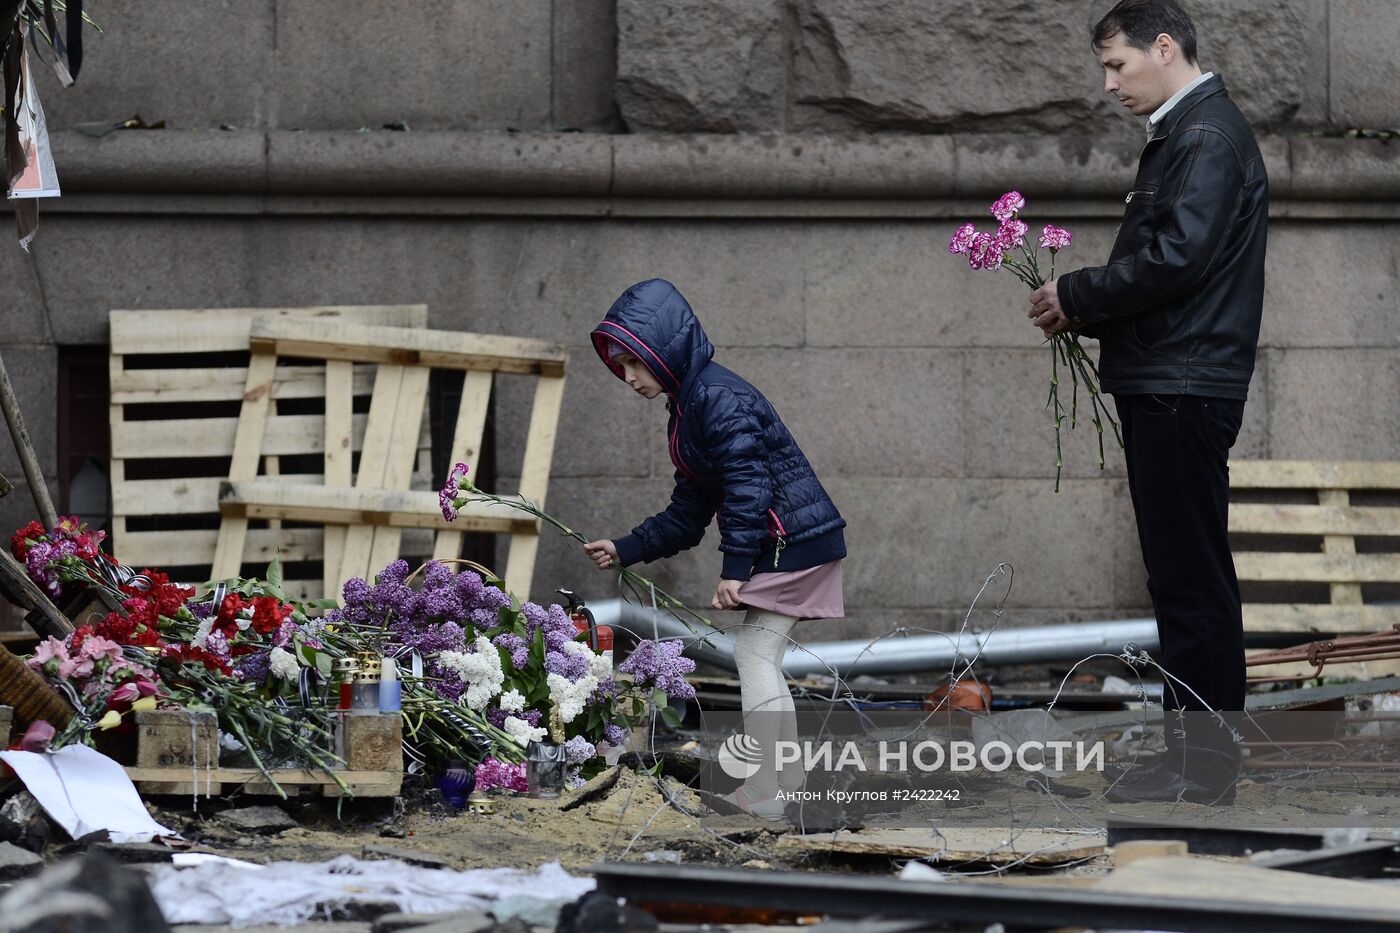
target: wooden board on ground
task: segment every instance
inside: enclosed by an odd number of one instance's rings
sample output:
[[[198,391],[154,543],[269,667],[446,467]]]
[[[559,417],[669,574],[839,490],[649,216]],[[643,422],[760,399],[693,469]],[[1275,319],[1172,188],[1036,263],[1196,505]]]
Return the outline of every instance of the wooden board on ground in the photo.
[[[1139,860],[1113,871],[1098,881],[1096,889],[1145,896],[1177,896],[1188,891],[1193,898],[1259,902],[1280,905],[1311,905],[1329,903],[1352,907],[1385,909],[1400,912],[1400,889],[1395,886],[1268,869],[1218,858],[1194,857],[1153,857]]]
[[[778,842],[778,848],[791,852],[911,858],[951,864],[963,863],[1053,865],[1095,857],[1103,852],[1107,842],[1104,834],[1066,834],[1051,830],[954,827],[938,829],[899,827],[805,835],[786,834]]]
[[[1244,606],[1245,631],[1313,633],[1327,635],[1384,631],[1400,624],[1400,606],[1367,595],[1376,585],[1400,585],[1400,462],[1231,461],[1230,480],[1233,500],[1228,517],[1238,577],[1245,584],[1312,584],[1326,589],[1326,603],[1249,602]],[[1365,678],[1400,672],[1400,659],[1328,664],[1325,674]],[[1308,673],[1309,665],[1286,664],[1251,667],[1250,677],[1281,677]],[[1358,539],[1365,538],[1370,546],[1358,549]]]
[[[403,429],[423,416],[430,369],[466,370],[462,401],[456,417],[449,462],[472,462],[480,450],[493,376],[501,372],[538,376],[520,475],[519,496],[543,508],[561,404],[567,352],[556,344],[513,337],[281,319],[256,320],[250,329],[251,374],[271,372],[279,359],[291,357],[336,363],[377,363],[373,389],[363,429],[360,461],[352,479],[345,464],[330,461],[337,444],[326,441],[325,482],[303,476],[256,476],[251,466],[268,453],[267,440],[273,419],[252,376],[244,393],[229,481],[219,492],[223,516],[215,552],[214,575],[219,578],[233,572],[234,556],[243,550],[249,519],[316,521],[334,529],[327,539],[340,564],[326,568],[326,589],[336,591],[350,577],[365,577],[400,555],[405,529],[431,530],[436,536],[430,551],[437,558],[457,557],[463,531],[505,531],[511,535],[504,577],[507,588],[521,599],[528,598],[539,534],[538,522],[512,509],[470,507],[459,523],[444,523],[435,491],[411,489],[411,434]],[[347,409],[336,396],[344,391],[344,379],[327,381],[327,411],[337,411],[338,426],[328,418],[328,430],[344,432]]]
[[[261,772],[254,768],[215,768],[209,769],[128,767],[124,770],[140,792],[152,794],[215,796],[236,793],[248,795],[276,795],[276,791]],[[335,772],[356,797],[391,797],[400,794],[403,772],[383,771],[346,771]],[[290,798],[304,788],[314,788],[327,797],[345,796],[334,780],[324,772],[280,769],[270,772]]]
[[[362,444],[366,418],[350,411],[354,398],[368,398],[374,382],[373,366],[288,363],[257,375],[249,387],[249,337],[254,319],[310,321],[336,328],[349,325],[424,328],[427,322],[426,305],[110,311],[111,346],[112,538],[115,555],[128,565],[174,571],[178,580],[208,580],[218,538],[218,489],[227,476],[239,429],[238,411],[251,390],[254,402],[267,408],[258,458],[239,467],[254,476],[298,473],[297,461],[313,457],[318,465],[304,481],[332,485]],[[279,551],[285,563],[321,563],[325,544],[321,528],[284,528],[275,520],[249,530],[238,558],[240,564],[259,571]],[[324,573],[319,580],[289,575],[285,583],[289,594],[311,599],[324,593]],[[430,435],[424,418],[417,433],[417,466],[427,483]],[[415,555],[427,556],[432,542],[426,534],[410,532]],[[345,408],[325,407],[332,393]],[[338,390],[327,392],[328,378]]]

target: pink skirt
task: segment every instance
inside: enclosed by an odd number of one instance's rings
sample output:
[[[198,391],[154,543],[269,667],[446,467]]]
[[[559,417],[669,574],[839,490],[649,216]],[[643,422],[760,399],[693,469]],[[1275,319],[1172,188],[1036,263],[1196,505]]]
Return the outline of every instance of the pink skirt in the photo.
[[[745,582],[739,591],[739,597],[747,607],[779,613],[801,619],[831,619],[844,617],[842,561],[836,560],[815,567],[798,571],[758,573]]]

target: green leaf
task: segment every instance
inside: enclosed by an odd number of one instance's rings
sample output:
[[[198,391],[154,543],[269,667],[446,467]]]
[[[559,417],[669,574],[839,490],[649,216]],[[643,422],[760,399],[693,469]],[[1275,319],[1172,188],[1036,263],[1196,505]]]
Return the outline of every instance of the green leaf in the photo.
[[[314,657],[314,664],[318,673],[323,680],[330,680],[333,672],[332,663],[332,659],[327,655],[323,653],[317,652]]]
[[[327,610],[339,608],[339,602],[333,598],[319,598],[321,599],[310,600],[302,604],[305,608],[325,609]]]
[[[669,702],[667,695],[663,690],[656,689],[652,691],[651,699],[651,703],[658,708],[662,708],[667,706]]]
[[[667,705],[659,708],[660,715],[662,719],[668,726],[677,727],[681,724],[683,718],[680,712],[673,707]]]
[[[271,594],[276,596],[280,599],[284,599],[283,585],[284,581],[279,549],[275,554],[266,571],[266,578],[267,588]]]

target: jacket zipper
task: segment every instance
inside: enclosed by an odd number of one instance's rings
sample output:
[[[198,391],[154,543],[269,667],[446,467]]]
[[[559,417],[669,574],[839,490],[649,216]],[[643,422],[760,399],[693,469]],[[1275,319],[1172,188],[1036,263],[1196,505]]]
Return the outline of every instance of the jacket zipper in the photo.
[[[778,567],[782,552],[786,546],[787,533],[779,517],[774,509],[770,508],[768,512],[773,525],[773,532],[777,541],[773,565],[775,571]]]

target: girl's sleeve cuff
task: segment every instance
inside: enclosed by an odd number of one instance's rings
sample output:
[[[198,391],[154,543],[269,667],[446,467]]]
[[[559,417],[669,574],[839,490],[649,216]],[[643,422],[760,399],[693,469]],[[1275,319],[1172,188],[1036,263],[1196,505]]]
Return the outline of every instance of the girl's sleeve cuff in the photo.
[[[644,556],[644,546],[641,540],[634,534],[629,534],[619,539],[615,539],[613,543],[618,555],[618,562],[624,567],[640,562]]]
[[[726,580],[747,581],[751,577],[754,560],[754,556],[726,552],[724,556],[721,577]]]

